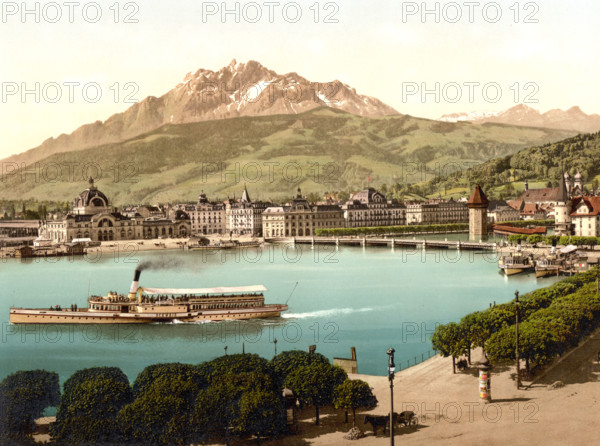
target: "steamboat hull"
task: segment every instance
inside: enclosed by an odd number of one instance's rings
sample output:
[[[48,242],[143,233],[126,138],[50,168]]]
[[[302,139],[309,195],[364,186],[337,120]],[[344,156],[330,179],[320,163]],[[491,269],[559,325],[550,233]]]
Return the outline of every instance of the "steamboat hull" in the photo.
[[[172,289],[139,287],[140,270],[136,270],[128,295],[110,292],[105,296],[92,296],[88,298],[88,308],[79,309],[73,304],[70,309],[63,309],[58,305],[49,309],[33,308],[10,308],[9,320],[11,324],[141,324],[179,322],[202,322],[257,319],[280,317],[281,313],[289,308],[284,304],[265,304],[263,292],[267,289],[262,285],[235,287],[199,288],[189,289]]]
[[[111,314],[92,312],[86,310],[72,311],[52,311],[37,309],[31,309],[11,308],[9,320],[11,324],[134,324],[167,323],[175,321],[184,322],[207,322],[237,320],[262,319],[280,317],[282,312],[288,309],[287,305],[272,304],[245,310],[205,311],[201,312],[170,313],[167,315],[158,313],[154,314],[148,313],[141,314],[127,313],[115,313]]]
[[[536,269],[535,274],[537,279],[538,278],[550,276],[555,276],[559,274],[560,268],[556,267],[557,268],[547,269]]]
[[[522,273],[530,270],[532,268],[530,267],[522,267],[524,268],[516,267],[501,267],[501,268],[504,272],[506,276],[510,276]]]

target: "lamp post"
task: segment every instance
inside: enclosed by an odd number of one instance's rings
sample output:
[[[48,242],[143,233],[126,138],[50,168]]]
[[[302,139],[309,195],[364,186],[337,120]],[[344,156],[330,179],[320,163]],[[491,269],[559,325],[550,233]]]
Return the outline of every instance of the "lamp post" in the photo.
[[[387,354],[389,358],[388,365],[388,376],[390,384],[390,445],[394,446],[394,437],[393,414],[393,383],[395,370],[394,357],[395,349],[391,348],[387,350]]]
[[[516,322],[516,338],[515,343],[516,349],[515,347],[516,365],[516,385],[518,390],[521,385],[520,370],[519,344],[519,292],[515,290],[515,296],[516,308],[515,312]]]
[[[278,342],[276,338],[274,338],[274,355],[277,356],[277,342]]]

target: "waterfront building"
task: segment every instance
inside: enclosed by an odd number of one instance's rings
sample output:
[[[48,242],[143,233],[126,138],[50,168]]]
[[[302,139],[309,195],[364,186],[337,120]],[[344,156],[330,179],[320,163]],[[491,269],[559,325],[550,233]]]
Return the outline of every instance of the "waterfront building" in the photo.
[[[35,240],[38,236],[40,227],[42,223],[40,220],[0,220],[0,246],[7,246],[18,245],[24,243],[29,244]]]
[[[567,232],[569,210],[564,208],[568,201],[583,194],[583,181],[581,173],[577,172],[572,183],[568,171],[561,176],[561,184],[557,187],[533,189],[529,188],[527,179],[525,180],[523,193],[517,199],[506,201],[509,206],[519,211],[521,219],[543,219],[555,217],[555,220],[561,219],[559,232],[566,234]]]
[[[257,201],[253,202],[250,197],[246,187],[245,187],[240,200],[227,200],[225,203],[225,216],[226,232],[230,234],[240,235],[249,234],[255,236],[261,236],[263,231],[262,218],[262,214],[268,207],[272,205],[271,203]]]
[[[572,232],[577,236],[591,236],[596,237],[600,236],[600,197],[594,196],[583,196],[572,199],[572,210],[569,216]]]
[[[468,221],[469,215],[468,209],[466,203],[452,199],[446,200],[437,199],[424,202],[410,202],[406,204],[406,224],[411,225],[447,224],[454,223],[464,223]]]
[[[262,215],[263,227],[263,237],[275,237],[314,236],[317,229],[327,229],[340,228],[344,227],[344,212],[340,206],[336,205],[325,205],[317,204],[311,205],[306,198],[303,198],[300,187],[295,199],[283,206],[271,206],[266,209]]]
[[[575,180],[572,184],[567,171],[561,177],[560,186],[552,188],[529,189],[527,180],[525,180],[525,190],[517,199],[513,200],[507,201],[508,205],[519,212],[520,218],[525,220],[532,219],[539,219],[554,218],[555,222],[555,233],[558,235],[572,235],[574,228],[574,222],[573,217],[578,218],[573,206],[575,201],[580,198],[583,191],[583,183],[581,174],[578,172],[575,176]],[[579,227],[576,231],[587,232],[592,231],[592,226],[590,222],[583,223],[583,220],[578,220]]]
[[[194,235],[226,234],[226,211],[224,203],[214,202],[209,201],[205,193],[202,192],[199,196],[198,200],[196,204],[177,204],[173,209],[181,210],[185,212],[189,215],[191,224],[191,233]]]
[[[487,226],[488,222],[487,213],[489,202],[485,194],[478,184],[474,189],[473,193],[467,203],[469,211],[469,233],[470,237],[487,236]]]
[[[165,217],[153,217],[145,218],[137,213],[132,217],[127,217],[111,206],[107,197],[94,185],[94,181],[90,178],[88,187],[76,197],[73,203],[73,211],[67,214],[62,218],[43,222],[40,228],[40,235],[51,240],[55,243],[69,243],[76,239],[88,238],[93,241],[133,240],[163,236],[168,237],[184,237],[189,235],[190,231],[189,217],[185,213],[181,213],[171,220]]]
[[[388,201],[385,196],[374,188],[368,188],[353,195],[342,207],[346,227],[350,228],[359,227],[393,226],[406,225],[406,207],[402,204],[394,200]]]
[[[191,232],[191,224],[189,216],[187,213],[181,210],[176,210],[172,216],[168,217],[152,217],[143,219],[143,235],[145,239],[162,238],[184,238],[189,236]]]
[[[500,223],[510,221],[516,221],[521,219],[520,211],[509,206],[503,201],[497,201],[495,202],[490,202],[488,213],[488,222],[493,224],[494,223]]]

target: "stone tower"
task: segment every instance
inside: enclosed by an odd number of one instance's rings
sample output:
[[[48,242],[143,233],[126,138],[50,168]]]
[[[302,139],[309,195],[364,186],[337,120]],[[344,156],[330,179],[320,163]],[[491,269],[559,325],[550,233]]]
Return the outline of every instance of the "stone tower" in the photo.
[[[479,185],[477,185],[467,203],[469,210],[469,232],[470,238],[474,238],[487,235],[487,210],[489,205],[489,201]]]
[[[561,182],[559,188],[559,193],[555,207],[555,231],[557,235],[571,235],[571,218],[570,216],[572,203],[569,197],[566,174],[561,178]]]

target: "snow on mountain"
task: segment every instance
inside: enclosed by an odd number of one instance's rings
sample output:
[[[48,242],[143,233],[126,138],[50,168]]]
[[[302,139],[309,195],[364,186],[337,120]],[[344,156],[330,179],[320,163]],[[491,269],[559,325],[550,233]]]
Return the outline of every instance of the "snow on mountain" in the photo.
[[[358,94],[354,88],[337,80],[325,82],[312,82],[294,72],[281,75],[252,60],[245,63],[234,61],[217,71],[202,69],[187,74],[181,83],[161,97],[150,96],[133,105],[124,112],[113,115],[104,122],[99,121],[84,125],[68,135],[64,134],[44,141],[41,146],[5,160],[12,162],[30,162],[51,154],[83,149],[101,144],[118,142],[155,129],[164,124],[177,124],[238,117],[283,114],[296,114],[318,107],[324,106],[338,109],[361,116],[382,116],[399,114],[396,110],[375,98]]]
[[[499,112],[487,111],[473,111],[471,112],[462,112],[458,113],[446,114],[437,119],[440,121],[449,122],[475,121],[492,117],[497,116]]]
[[[597,113],[588,115],[577,106],[572,107],[565,111],[558,109],[550,110],[542,114],[537,110],[524,104],[519,104],[511,108],[501,112],[484,112],[454,113],[444,115],[437,120],[449,122],[468,121],[479,124],[487,122],[501,123],[514,125],[579,131],[584,133],[600,131],[600,117]]]

